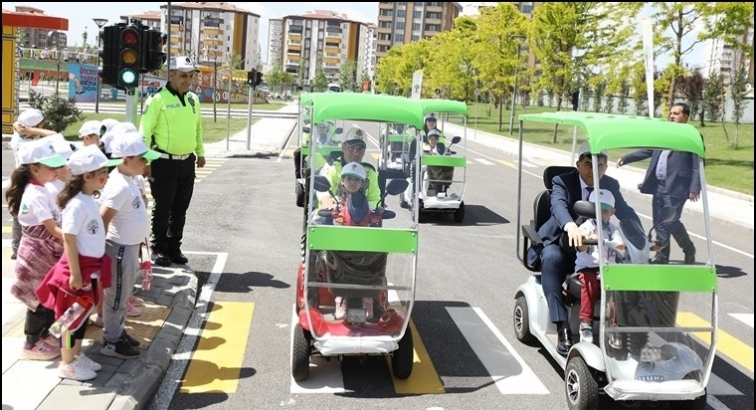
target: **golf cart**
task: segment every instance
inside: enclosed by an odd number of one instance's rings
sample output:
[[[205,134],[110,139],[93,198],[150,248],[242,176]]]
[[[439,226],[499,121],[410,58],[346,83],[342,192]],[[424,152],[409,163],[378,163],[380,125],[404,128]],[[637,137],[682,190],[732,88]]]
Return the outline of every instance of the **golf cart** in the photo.
[[[345,356],[389,355],[391,359],[391,368],[395,377],[405,379],[411,375],[414,360],[413,335],[408,325],[415,298],[415,280],[418,249],[418,233],[416,225],[407,217],[402,218],[386,208],[386,196],[403,194],[409,182],[402,179],[391,180],[385,187],[380,185],[380,201],[376,204],[370,204],[366,190],[345,194],[332,184],[340,184],[340,179],[318,174],[311,168],[308,184],[311,189],[309,193],[304,261],[299,265],[296,292],[296,321],[293,325],[292,377],[297,381],[305,380],[309,375],[311,366],[318,365],[310,359],[316,356],[328,360]],[[405,98],[353,93],[330,93],[312,97],[312,122],[331,121],[360,122],[366,127],[380,127],[380,123],[399,122],[420,126],[423,120],[422,109],[417,102]],[[334,199],[335,206],[329,209],[319,209],[316,192]],[[373,168],[370,164],[363,162],[363,168]]]
[[[417,209],[418,219],[425,214],[432,213],[452,214],[456,223],[462,223],[466,214],[463,200],[465,189],[467,160],[465,156],[459,155],[450,148],[454,145],[464,141],[462,137],[454,136],[447,147],[443,142],[438,142],[436,146],[414,144],[410,149],[410,158],[420,157],[420,168],[416,168],[419,172],[410,171],[410,186],[403,196],[403,204],[410,204],[411,210]],[[466,136],[466,123],[467,107],[465,103],[456,101],[435,99],[419,100],[423,107],[424,114],[435,113],[439,114],[444,113],[462,116],[462,121]],[[461,179],[454,179],[455,173],[454,168],[462,168]],[[415,190],[419,191],[418,196],[414,195]],[[423,147],[419,153],[417,147]],[[418,189],[414,188],[415,184],[419,185]]]
[[[527,269],[535,272],[516,290],[513,317],[515,336],[523,343],[539,342],[564,371],[566,399],[570,410],[592,410],[600,408],[599,399],[604,396],[627,405],[654,406],[666,402],[674,409],[705,409],[706,391],[716,350],[717,314],[717,277],[713,258],[704,170],[701,158],[700,174],[703,215],[686,215],[686,220],[698,218],[696,225],[705,229],[708,257],[705,265],[649,265],[650,253],[659,247],[652,239],[652,233],[660,223],[647,232],[635,220],[622,220],[614,237],[605,237],[604,229],[597,229],[597,239],[584,239],[583,244],[598,247],[600,294],[594,309],[593,342],[577,337],[582,284],[577,273],[568,275],[563,285],[571,330],[575,342],[564,357],[557,350],[557,328],[549,319],[549,310],[541,283],[539,259],[528,255],[542,243],[537,231],[550,217],[551,178],[576,168],[572,167],[547,167],[542,178],[546,189],[538,194],[533,205],[534,215],[529,224],[522,225],[523,122],[535,122],[577,126],[586,137],[592,156],[594,189],[600,190],[599,154],[617,158],[628,149],[657,149],[690,152],[704,158],[702,138],[693,126],[644,117],[576,112],[555,112],[520,115],[520,147],[518,185],[517,255]],[[601,202],[577,201],[572,209],[575,215],[601,222]],[[678,307],[683,301],[713,324],[702,326],[679,322]],[[675,217],[675,209],[667,206],[660,215],[661,222],[669,221]],[[565,254],[575,250],[565,241],[560,242]],[[708,345],[700,345],[693,340],[694,335],[704,340]],[[609,173],[629,171],[610,169]]]
[[[381,146],[380,156],[378,162],[378,168],[382,169],[386,169],[386,177],[390,179],[396,178],[409,179],[410,165],[410,148],[417,132],[416,128],[399,123],[387,124],[382,128],[379,142]]]

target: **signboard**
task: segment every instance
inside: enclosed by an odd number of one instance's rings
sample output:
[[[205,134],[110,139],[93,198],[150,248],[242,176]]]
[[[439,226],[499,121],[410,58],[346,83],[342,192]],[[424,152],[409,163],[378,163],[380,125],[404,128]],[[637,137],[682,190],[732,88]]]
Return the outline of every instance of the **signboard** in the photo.
[[[100,81],[99,76],[98,67],[92,65],[73,63],[67,63],[69,76],[69,98],[73,98],[78,102],[95,102],[97,94],[97,83]]]
[[[411,99],[420,99],[421,97],[422,88],[423,74],[423,70],[418,70],[413,73],[412,90]]]
[[[481,89],[477,88],[474,91],[474,93],[476,97],[480,96],[480,90]]]

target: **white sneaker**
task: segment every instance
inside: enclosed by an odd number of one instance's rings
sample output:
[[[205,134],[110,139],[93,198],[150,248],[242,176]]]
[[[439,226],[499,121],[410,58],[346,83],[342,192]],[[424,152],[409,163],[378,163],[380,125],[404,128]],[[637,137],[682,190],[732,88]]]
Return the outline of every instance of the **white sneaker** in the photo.
[[[366,319],[372,319],[373,317],[373,298],[371,297],[366,297],[364,298],[363,299],[363,305],[366,311]]]
[[[67,364],[61,363],[58,368],[58,375],[60,378],[81,381],[87,381],[96,378],[97,375],[94,370],[88,368],[83,365],[81,360],[78,358]]]
[[[589,343],[593,343],[593,339],[592,324],[586,323],[581,323],[579,328],[580,332],[580,341],[582,342]]]
[[[342,297],[337,297],[334,299],[335,303],[335,308],[334,317],[336,320],[340,320],[345,318],[346,314],[346,300]]]
[[[78,359],[81,365],[82,366],[86,368],[90,369],[96,372],[100,371],[102,368],[101,364],[93,360],[87,356],[83,353],[78,356]]]
[[[89,318],[91,324],[95,326],[102,327],[104,326],[103,319],[99,314],[93,313]]]

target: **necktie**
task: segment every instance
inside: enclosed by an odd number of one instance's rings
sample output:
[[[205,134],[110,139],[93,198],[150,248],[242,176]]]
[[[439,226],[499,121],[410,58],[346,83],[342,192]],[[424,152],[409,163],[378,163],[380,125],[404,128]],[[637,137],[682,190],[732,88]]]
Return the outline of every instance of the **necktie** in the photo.
[[[587,195],[585,199],[585,200],[589,200],[590,196],[594,189],[594,187],[587,186],[585,189],[587,191]]]

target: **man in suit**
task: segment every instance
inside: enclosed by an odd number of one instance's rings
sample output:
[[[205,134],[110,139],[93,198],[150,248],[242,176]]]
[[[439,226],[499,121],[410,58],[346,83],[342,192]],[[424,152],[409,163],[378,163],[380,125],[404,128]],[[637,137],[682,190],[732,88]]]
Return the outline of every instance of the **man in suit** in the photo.
[[[653,195],[652,205],[653,221],[655,225],[663,220],[662,210],[667,206],[675,207],[676,215],[673,220],[660,225],[655,229],[657,242],[662,247],[656,254],[651,263],[662,264],[668,264],[670,252],[670,235],[674,238],[683,251],[685,264],[694,264],[696,250],[680,218],[686,200],[697,201],[700,194],[699,157],[692,153],[676,151],[643,149],[626,155],[616,162],[620,166],[645,159],[650,157],[651,160],[641,187],[641,192]],[[677,103],[670,109],[669,122],[687,123],[691,112],[687,104]]]
[[[581,246],[583,235],[575,221],[578,217],[572,209],[575,202],[588,199],[594,188],[593,168],[593,158],[586,142],[581,148],[575,170],[552,178],[553,187],[550,199],[551,205],[551,217],[539,228],[538,233],[544,245],[541,254],[541,282],[549,309],[550,320],[557,326],[558,336],[558,352],[566,356],[573,343],[568,320],[568,314],[562,286],[568,274],[573,273],[575,266],[575,253],[564,250],[560,245],[560,238],[563,233],[567,233],[571,247]],[[630,219],[640,222],[636,213],[626,202],[620,191],[620,186],[617,180],[605,175],[607,164],[607,154],[603,152],[597,156],[600,182],[600,188],[609,190],[615,198],[616,217],[621,220]]]

